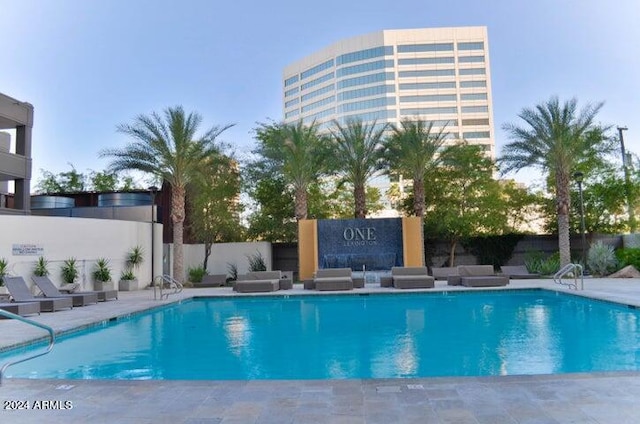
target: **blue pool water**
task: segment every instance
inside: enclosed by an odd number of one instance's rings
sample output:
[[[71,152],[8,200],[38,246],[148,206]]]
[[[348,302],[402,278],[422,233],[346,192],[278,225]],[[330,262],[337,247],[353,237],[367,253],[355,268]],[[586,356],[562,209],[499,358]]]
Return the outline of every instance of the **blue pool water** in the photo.
[[[52,354],[9,368],[7,376],[26,378],[120,379],[295,379],[424,377],[429,376],[470,376],[565,373],[640,369],[640,315],[636,309],[541,290],[493,292],[323,296],[198,299],[125,319],[60,338]],[[12,353],[4,353],[0,358],[2,364]]]

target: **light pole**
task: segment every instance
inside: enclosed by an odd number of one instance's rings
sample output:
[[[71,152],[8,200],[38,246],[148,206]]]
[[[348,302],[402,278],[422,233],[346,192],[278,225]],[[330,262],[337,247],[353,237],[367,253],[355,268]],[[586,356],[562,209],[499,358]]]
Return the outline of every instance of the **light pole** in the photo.
[[[585,219],[584,210],[583,195],[582,186],[584,175],[582,172],[578,171],[573,174],[573,176],[576,181],[578,185],[580,206],[581,230],[582,257],[582,264],[585,270],[586,268],[586,240]]]
[[[619,133],[619,137],[621,148],[623,169],[625,181],[625,191],[626,197],[630,231],[632,234],[636,232],[637,228],[636,224],[634,207],[636,203],[632,200],[630,179],[627,156],[624,144],[623,132],[629,129],[626,127],[616,127]]]
[[[154,235],[155,231],[155,197],[159,187],[152,186],[147,189],[150,191],[151,200],[150,205],[151,203],[151,250],[150,248],[151,254],[151,285],[154,286],[154,268],[155,246],[155,239]]]

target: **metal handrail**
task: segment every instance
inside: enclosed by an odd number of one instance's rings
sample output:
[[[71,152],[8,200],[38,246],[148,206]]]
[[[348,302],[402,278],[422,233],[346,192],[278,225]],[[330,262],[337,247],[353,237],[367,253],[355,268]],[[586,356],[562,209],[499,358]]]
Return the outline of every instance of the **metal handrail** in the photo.
[[[569,263],[563,267],[557,272],[553,275],[554,282],[557,284],[564,285],[575,290],[578,290],[578,285],[577,283],[579,275],[581,281],[580,290],[584,290],[583,267],[579,264]],[[572,282],[563,282],[561,279],[569,274],[572,274],[574,281]]]
[[[0,315],[26,323],[45,330],[49,333],[49,343],[46,350],[43,352],[14,361],[11,361],[3,365],[0,369],[0,384],[1,386],[4,373],[8,367],[14,365],[39,357],[47,354],[53,349],[55,342],[55,334],[54,329],[46,325],[39,323],[10,312],[0,309]]]
[[[160,300],[167,299],[171,295],[180,293],[183,289],[183,285],[178,281],[169,275],[166,274],[155,277],[154,282],[160,281],[160,284],[154,283],[154,299],[157,299],[156,288],[159,288],[160,296]],[[163,293],[163,289],[166,283],[174,291],[167,293]]]

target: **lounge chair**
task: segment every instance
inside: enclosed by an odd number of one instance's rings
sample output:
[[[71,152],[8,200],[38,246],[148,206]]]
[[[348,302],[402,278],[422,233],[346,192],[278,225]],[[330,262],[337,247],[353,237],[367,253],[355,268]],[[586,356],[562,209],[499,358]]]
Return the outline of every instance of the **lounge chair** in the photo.
[[[434,288],[434,278],[428,275],[427,267],[393,267],[391,271],[392,275],[392,283],[393,287],[400,289],[427,288]]]
[[[519,266],[502,266],[501,271],[503,275],[510,279],[532,279],[541,278],[540,274],[534,273],[530,273],[524,265]]]
[[[435,280],[446,280],[450,276],[457,276],[459,275],[457,267],[431,267],[432,275]]]
[[[49,298],[37,297],[33,295],[22,277],[10,277],[4,276],[4,282],[10,294],[13,298],[14,302],[18,302],[22,303],[27,302],[35,302],[39,303],[41,312],[53,312],[65,309],[71,309],[73,306],[73,302],[71,298],[62,297],[58,298]]]
[[[233,290],[240,293],[265,292],[270,292],[280,290],[281,271],[253,271],[255,272],[250,272],[243,276],[239,277],[233,286]]]
[[[193,284],[194,288],[222,287],[222,286],[226,285],[227,275],[225,274],[210,274],[204,275],[201,282]]]
[[[344,290],[352,290],[354,287],[354,283],[352,277],[352,272],[351,268],[328,268],[324,269],[318,269],[313,280],[315,289],[319,291]]]
[[[98,302],[98,292],[80,292],[69,294],[62,294],[47,276],[33,276],[32,279],[36,285],[47,298],[63,298],[65,297],[73,299],[73,307],[79,307],[93,304]]]
[[[22,316],[32,315],[36,314],[40,315],[40,303],[36,302],[13,302],[11,303],[0,303],[0,309]],[[0,315],[1,320],[7,317]]]
[[[460,285],[468,287],[481,287],[506,286],[509,282],[509,278],[501,275],[496,275],[492,265],[462,265],[458,267],[459,276],[449,276],[447,279],[448,285]]]

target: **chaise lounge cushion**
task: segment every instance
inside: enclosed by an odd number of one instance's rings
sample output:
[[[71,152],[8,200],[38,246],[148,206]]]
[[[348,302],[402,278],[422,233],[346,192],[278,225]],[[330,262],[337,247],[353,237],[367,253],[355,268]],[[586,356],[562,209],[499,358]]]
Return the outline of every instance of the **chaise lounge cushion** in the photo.
[[[535,273],[531,273],[527,270],[526,266],[522,265],[523,266],[502,266],[501,271],[503,275],[511,279],[531,279],[540,278],[540,274]]]
[[[393,287],[400,289],[427,288],[434,288],[434,278],[428,275],[428,271],[426,267],[392,267],[392,281]]]

